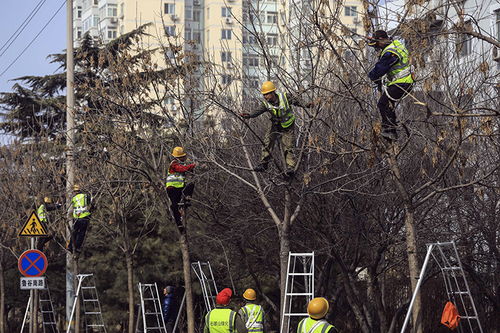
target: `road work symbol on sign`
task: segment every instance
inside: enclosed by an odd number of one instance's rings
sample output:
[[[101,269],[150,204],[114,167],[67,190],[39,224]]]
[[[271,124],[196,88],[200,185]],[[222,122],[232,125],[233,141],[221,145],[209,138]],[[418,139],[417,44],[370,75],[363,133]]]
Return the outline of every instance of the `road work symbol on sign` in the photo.
[[[23,252],[18,261],[18,266],[20,273],[26,277],[37,277],[42,276],[45,272],[47,268],[48,264],[46,256],[42,252],[38,250],[28,250]]]
[[[28,219],[19,233],[19,236],[37,237],[42,236],[47,236],[47,230],[46,226],[42,223],[36,214],[34,210]]]

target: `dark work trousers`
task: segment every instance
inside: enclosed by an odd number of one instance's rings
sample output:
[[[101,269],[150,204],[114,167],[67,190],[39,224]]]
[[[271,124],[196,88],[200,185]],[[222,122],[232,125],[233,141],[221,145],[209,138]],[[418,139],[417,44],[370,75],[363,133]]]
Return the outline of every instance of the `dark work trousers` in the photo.
[[[397,100],[395,101],[391,100],[387,95],[385,91],[383,91],[377,105],[382,119],[382,128],[395,128],[397,124],[395,109],[395,105],[397,101],[404,97],[412,88],[412,84],[408,83],[399,83],[387,87],[387,92],[391,98]]]
[[[181,213],[179,211],[179,203],[183,198],[187,196],[191,197],[194,191],[194,183],[189,183],[182,188],[170,187],[167,188],[167,193],[170,199],[172,212],[174,216],[175,221],[178,226],[182,225]]]
[[[75,245],[75,250],[78,251],[80,250],[83,244],[88,225],[90,221],[90,216],[86,216],[88,217],[80,218],[75,218],[74,220],[72,236],[70,242],[68,246],[68,248],[72,253],[73,249],[73,241]]]

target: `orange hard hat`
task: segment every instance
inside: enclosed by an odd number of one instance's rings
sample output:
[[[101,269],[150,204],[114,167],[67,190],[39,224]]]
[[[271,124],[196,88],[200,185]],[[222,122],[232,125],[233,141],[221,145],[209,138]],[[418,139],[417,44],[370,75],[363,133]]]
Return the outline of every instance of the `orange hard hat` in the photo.
[[[171,154],[172,156],[177,158],[180,157],[186,156],[186,154],[183,148],[179,146],[174,148]]]
[[[310,317],[314,319],[320,319],[325,317],[329,309],[329,304],[327,300],[325,298],[321,297],[317,297],[317,298],[312,299],[309,303],[307,307],[307,311]]]
[[[276,87],[273,82],[269,81],[265,81],[262,85],[261,89],[261,93],[264,95],[276,90]]]
[[[243,298],[247,300],[252,301],[256,299],[256,293],[254,289],[248,288],[248,290],[247,288],[243,294]]]

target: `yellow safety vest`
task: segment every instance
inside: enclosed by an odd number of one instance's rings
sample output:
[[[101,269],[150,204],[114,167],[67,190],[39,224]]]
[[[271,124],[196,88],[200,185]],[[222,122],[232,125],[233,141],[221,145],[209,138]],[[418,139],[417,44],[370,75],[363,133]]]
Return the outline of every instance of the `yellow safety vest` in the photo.
[[[39,218],[41,222],[47,222],[47,213],[46,208],[44,204],[43,204],[39,206],[37,210],[37,215]]]
[[[327,322],[326,320],[316,320],[309,317],[305,318],[300,321],[297,329],[297,333],[328,333],[333,327],[334,331],[331,332],[335,332],[337,331],[335,327]]]
[[[294,123],[295,117],[288,101],[286,93],[278,93],[279,105],[275,106],[271,104],[264,100],[264,104],[267,109],[270,110],[274,117],[278,119],[282,128],[288,128]]]
[[[91,214],[88,207],[87,199],[87,195],[82,193],[76,195],[72,198],[73,212],[73,218],[83,218],[88,216],[91,215]]]
[[[261,333],[263,332],[263,310],[262,306],[252,303],[248,303],[241,309],[247,317],[246,325],[248,332]]]
[[[185,185],[185,173],[183,172],[170,172],[170,167],[168,172],[166,186],[167,187],[183,188]],[[185,164],[179,161],[179,164],[184,165],[186,165]]]
[[[205,325],[207,325],[210,333],[236,333],[235,322],[236,312],[230,309],[226,308],[215,308],[206,314],[205,319]]]
[[[381,57],[388,52],[394,54],[398,57],[398,62],[392,66],[390,70],[387,74],[388,81],[387,86],[399,83],[412,83],[414,82],[411,71],[409,60],[409,53],[406,47],[401,43],[397,40],[395,40],[381,51],[380,56]]]

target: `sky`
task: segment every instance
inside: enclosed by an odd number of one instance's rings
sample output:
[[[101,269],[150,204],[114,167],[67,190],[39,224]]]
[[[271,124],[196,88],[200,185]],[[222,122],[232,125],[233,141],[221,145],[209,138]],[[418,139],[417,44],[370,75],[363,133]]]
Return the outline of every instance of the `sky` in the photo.
[[[43,31],[19,59],[5,73],[0,76],[0,92],[10,91],[13,84],[12,79],[26,75],[37,75],[52,74],[57,70],[57,66],[49,63],[48,54],[59,53],[65,49],[66,37],[66,5],[63,5],[64,0],[1,0],[2,8],[0,15],[0,74],[4,71],[41,30],[62,5],[63,6]],[[13,43],[7,48],[5,44],[39,3],[43,3],[26,27]]]

